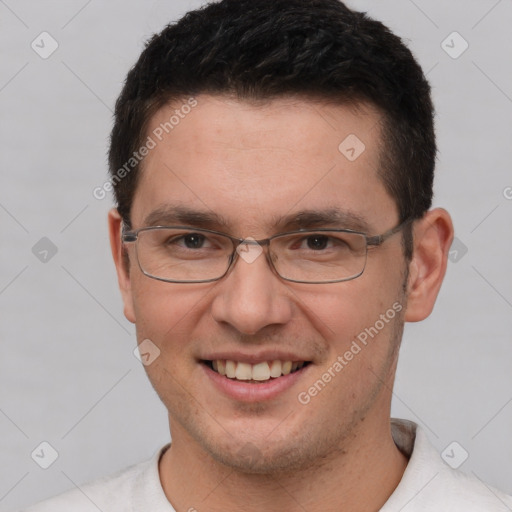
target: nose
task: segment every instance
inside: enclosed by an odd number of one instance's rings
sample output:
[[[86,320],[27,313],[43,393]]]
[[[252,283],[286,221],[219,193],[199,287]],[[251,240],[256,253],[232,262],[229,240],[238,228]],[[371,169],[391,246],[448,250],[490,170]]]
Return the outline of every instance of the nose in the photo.
[[[292,303],[287,286],[272,270],[261,247],[257,246],[241,246],[236,260],[228,275],[218,282],[218,286],[211,310],[213,318],[220,323],[228,324],[241,333],[249,335],[254,334],[268,326],[286,324],[292,317]]]

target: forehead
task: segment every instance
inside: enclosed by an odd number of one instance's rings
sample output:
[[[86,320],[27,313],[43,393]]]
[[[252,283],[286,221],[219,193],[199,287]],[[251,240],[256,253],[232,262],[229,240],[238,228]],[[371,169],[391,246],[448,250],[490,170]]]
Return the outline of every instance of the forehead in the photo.
[[[201,95],[193,99],[187,98],[162,107],[150,120],[147,133],[154,145],[145,158],[132,210],[132,221],[139,224],[155,211],[178,206],[197,211],[214,213],[228,224],[262,226],[294,212],[333,210],[350,213],[363,219],[382,214],[393,215],[396,209],[378,175],[380,151],[380,114],[366,105],[341,105],[296,98],[283,98],[265,102],[251,103],[224,97]]]

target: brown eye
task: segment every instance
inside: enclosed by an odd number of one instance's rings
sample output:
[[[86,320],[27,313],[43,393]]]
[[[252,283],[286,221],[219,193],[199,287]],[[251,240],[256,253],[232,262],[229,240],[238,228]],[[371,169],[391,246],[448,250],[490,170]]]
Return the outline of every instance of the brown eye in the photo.
[[[200,234],[195,233],[191,233],[182,237],[183,242],[186,247],[191,249],[195,249],[200,248],[202,247],[205,240],[205,236]]]
[[[307,245],[309,249],[316,250],[322,250],[326,248],[330,238],[324,235],[314,235],[307,238]]]

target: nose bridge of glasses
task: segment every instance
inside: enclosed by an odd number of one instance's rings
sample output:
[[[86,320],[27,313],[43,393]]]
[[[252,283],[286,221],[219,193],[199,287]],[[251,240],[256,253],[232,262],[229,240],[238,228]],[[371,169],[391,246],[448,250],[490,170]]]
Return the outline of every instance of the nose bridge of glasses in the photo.
[[[238,238],[234,239],[235,243],[237,247],[241,245],[254,246],[264,246],[269,245],[270,239],[256,239],[250,236],[249,237],[243,238],[242,239]]]
[[[242,252],[243,253],[256,252],[260,255],[264,250],[265,246],[269,247],[271,239],[256,239],[250,236],[243,238],[237,238],[231,237],[233,245],[234,252],[240,256]]]
[[[234,253],[243,260],[247,263],[253,263],[264,251],[264,247],[269,245],[269,239],[260,239],[258,240],[252,237],[247,237],[243,239],[236,239],[236,245]]]

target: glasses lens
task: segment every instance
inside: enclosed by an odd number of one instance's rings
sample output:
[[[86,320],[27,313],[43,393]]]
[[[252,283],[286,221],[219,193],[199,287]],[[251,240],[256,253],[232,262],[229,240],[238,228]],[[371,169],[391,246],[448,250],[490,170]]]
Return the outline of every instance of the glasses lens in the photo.
[[[327,282],[348,280],[357,277],[363,272],[366,262],[367,247],[365,235],[355,233],[320,230],[280,236],[271,240],[270,253],[275,267],[280,276],[287,280],[307,282]]]
[[[233,249],[233,244],[228,237],[200,230],[192,230],[169,228],[151,228],[139,232],[137,243],[137,253],[140,267],[145,274],[162,280],[189,282],[210,280],[220,278],[227,270]]]
[[[229,237],[203,230],[164,228],[146,228],[138,232],[137,253],[140,267],[146,275],[159,279],[176,282],[194,282],[215,280],[223,276],[229,267],[233,252],[233,243]],[[270,241],[270,257],[277,272],[282,278],[292,281],[317,283],[350,280],[362,274],[365,266],[367,250],[366,239],[363,234],[326,230],[317,230],[277,236]]]

